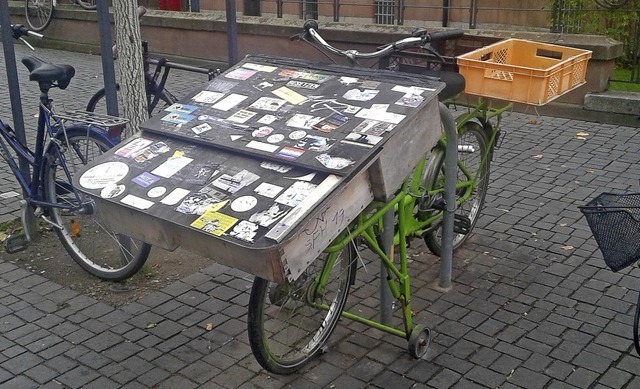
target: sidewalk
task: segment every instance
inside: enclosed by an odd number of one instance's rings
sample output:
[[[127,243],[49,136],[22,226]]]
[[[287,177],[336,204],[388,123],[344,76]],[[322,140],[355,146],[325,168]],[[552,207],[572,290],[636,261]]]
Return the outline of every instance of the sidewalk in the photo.
[[[432,329],[431,347],[422,361],[410,358],[405,340],[344,319],[331,337],[327,352],[298,374],[276,377],[262,370],[251,354],[245,325],[251,275],[215,264],[128,305],[117,309],[15,266],[0,252],[0,387],[5,388],[214,388],[218,389],[287,388],[531,388],[639,388],[638,357],[632,347],[632,319],[638,293],[640,270],[634,267],[615,273],[607,269],[578,207],[603,191],[639,191],[640,134],[636,128],[514,113],[505,117],[503,139],[493,161],[491,182],[483,214],[468,244],[454,254],[453,290],[444,293],[436,289],[439,261],[417,240],[412,243],[411,282],[416,321]],[[49,60],[76,64],[77,74],[67,94],[82,105],[99,83],[99,57],[42,49],[36,55]],[[348,302],[355,310],[376,315],[378,300],[377,262],[358,269],[357,282]],[[16,189],[12,177],[0,169],[0,195]],[[0,200],[3,215],[13,215],[13,201]],[[0,110],[0,117],[12,122],[6,99]],[[25,121],[32,120],[33,108],[25,108]],[[21,96],[35,96],[24,87]],[[82,75],[88,84],[80,89]],[[7,88],[3,77],[0,88]]]

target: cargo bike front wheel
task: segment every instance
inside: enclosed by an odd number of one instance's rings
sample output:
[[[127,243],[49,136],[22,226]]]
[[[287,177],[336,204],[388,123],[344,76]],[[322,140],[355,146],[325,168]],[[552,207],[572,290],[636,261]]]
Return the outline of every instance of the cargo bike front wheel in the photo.
[[[292,374],[305,365],[320,352],[335,328],[346,303],[350,288],[355,276],[357,255],[353,243],[350,242],[339,251],[324,253],[312,263],[296,281],[278,284],[256,277],[251,292],[248,313],[248,331],[251,348],[256,359],[267,370],[276,374]]]

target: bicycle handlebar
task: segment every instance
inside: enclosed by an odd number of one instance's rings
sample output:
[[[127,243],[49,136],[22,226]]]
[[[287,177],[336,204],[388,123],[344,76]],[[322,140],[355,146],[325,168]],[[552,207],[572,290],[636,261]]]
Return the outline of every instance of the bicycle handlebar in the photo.
[[[27,35],[39,38],[43,38],[43,35],[33,31],[29,30],[28,28],[21,24],[14,24],[16,25],[11,25],[12,33],[13,38],[18,39],[22,37]]]
[[[458,38],[464,35],[463,29],[455,29],[430,33],[425,29],[419,29],[413,32],[411,36],[399,40],[388,44],[375,51],[363,53],[353,49],[345,50],[338,49],[330,44],[322,37],[318,31],[318,23],[314,20],[307,20],[303,27],[304,31],[301,35],[293,36],[292,39],[303,39],[308,36],[330,53],[345,57],[353,62],[359,59],[365,59],[380,58],[401,50],[412,47],[423,47],[432,42],[448,40]]]

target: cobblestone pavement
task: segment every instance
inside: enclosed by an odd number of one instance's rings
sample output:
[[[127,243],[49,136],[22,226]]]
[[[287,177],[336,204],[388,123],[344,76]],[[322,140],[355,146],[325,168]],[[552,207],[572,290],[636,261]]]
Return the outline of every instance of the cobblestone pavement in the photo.
[[[635,266],[615,273],[607,269],[578,207],[602,191],[639,191],[640,133],[634,128],[514,113],[504,119],[506,134],[492,164],[492,178],[484,212],[469,242],[454,255],[453,289],[445,293],[435,288],[439,263],[417,240],[411,250],[411,270],[415,320],[432,328],[431,348],[421,361],[409,357],[406,340],[342,319],[332,337],[327,351],[301,372],[290,376],[274,376],[261,369],[251,353],[245,324],[251,275],[213,263],[208,267],[122,308],[115,308],[61,286],[0,259],[0,387],[5,388],[148,388],[389,388],[640,388],[639,360],[632,346],[631,328],[640,272]],[[86,79],[86,86],[76,77],[72,102],[86,101],[83,95],[97,88],[99,57],[44,50],[38,56],[74,64]],[[376,316],[378,298],[376,264],[358,269],[358,281],[350,298],[351,309]],[[12,191],[10,176],[0,172],[0,192]],[[13,201],[2,200],[2,212],[13,213]],[[2,117],[7,118],[7,99],[2,99]],[[34,94],[24,87],[23,96]],[[26,107],[29,118],[34,107]]]

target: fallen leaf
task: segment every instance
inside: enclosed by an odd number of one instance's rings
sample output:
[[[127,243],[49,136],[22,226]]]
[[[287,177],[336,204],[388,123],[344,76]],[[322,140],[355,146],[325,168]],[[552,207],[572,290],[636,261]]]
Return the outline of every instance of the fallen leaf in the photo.
[[[157,324],[153,322],[149,322],[146,324],[146,328],[148,329],[153,328],[157,326]]]
[[[537,118],[531,118],[528,120],[528,124],[537,124]]]
[[[590,173],[594,173],[595,170],[591,168],[587,168],[586,170],[585,168],[585,172]]]
[[[536,159],[540,159],[543,158],[543,154],[540,154],[532,156],[532,158]]]
[[[576,247],[569,245],[565,245],[567,246],[563,246],[562,249],[565,250],[572,250]]]
[[[71,219],[70,224],[70,233],[69,235],[73,238],[80,236],[80,234],[81,230],[80,225],[75,219]]]
[[[586,137],[590,135],[586,132],[579,132],[575,135],[581,137]]]
[[[578,140],[586,140],[586,137],[584,137],[576,135],[575,139]]]
[[[211,331],[213,328],[213,324],[211,323],[207,323],[206,328],[207,331]]]

